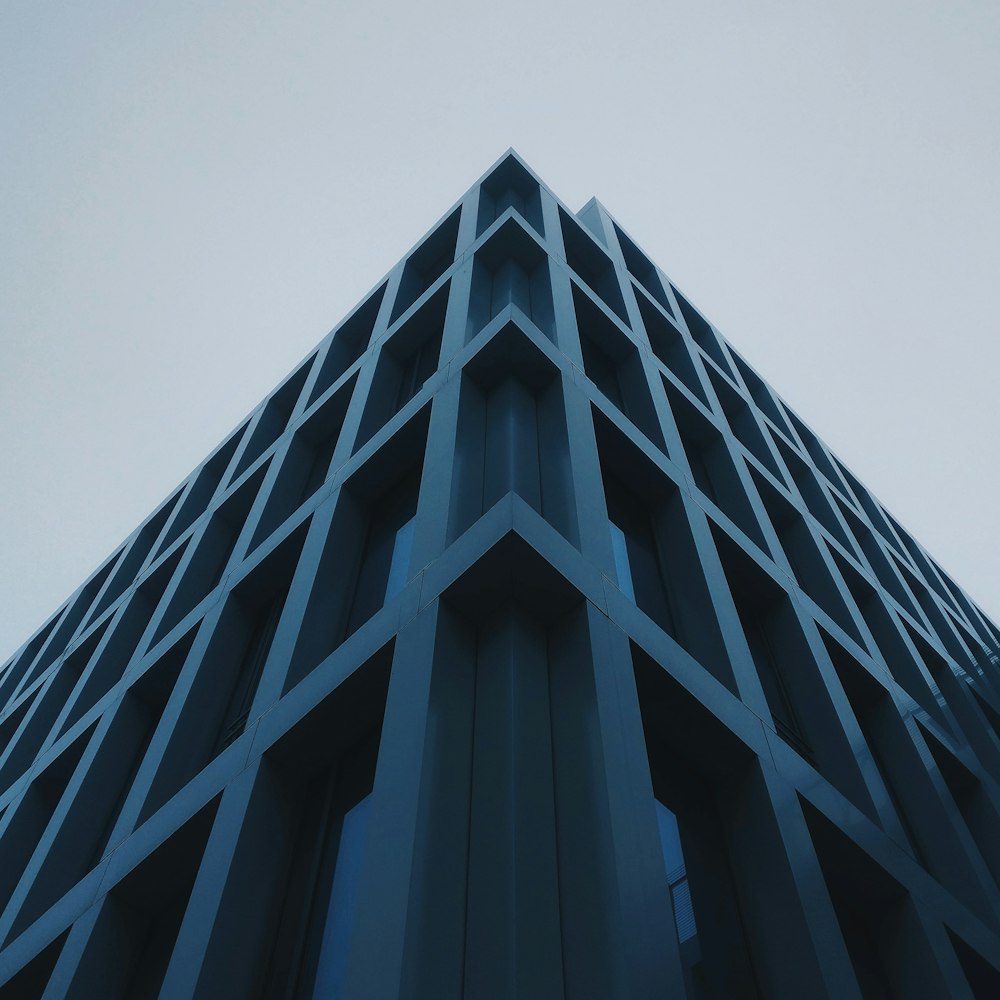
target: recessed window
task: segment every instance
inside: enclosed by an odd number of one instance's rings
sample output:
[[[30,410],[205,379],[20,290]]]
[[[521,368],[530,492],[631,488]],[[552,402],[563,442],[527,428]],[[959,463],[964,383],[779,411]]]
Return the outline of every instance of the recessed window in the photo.
[[[707,398],[696,369],[689,346],[681,330],[641,292],[637,291],[636,297],[642,319],[650,346],[657,359],[693,393],[703,402],[707,404]]]
[[[117,600],[134,581],[162,530],[180,496],[180,492],[173,495],[140,529],[123,557],[117,565],[113,576],[95,604],[87,619],[87,625],[94,621],[103,611]]]
[[[723,411],[724,416],[737,440],[777,479],[781,479],[781,474],[755,415],[748,403],[735,389],[727,379],[710,369],[708,373]]]
[[[785,412],[817,469],[835,485],[840,486],[840,481],[833,464],[824,447],[814,433],[790,410],[785,407]],[[876,524],[880,518],[876,515],[874,519]],[[862,486],[862,492],[866,492]]]
[[[305,363],[279,387],[263,405],[257,420],[249,434],[249,439],[237,463],[232,479],[236,479],[260,457],[278,438],[284,431],[292,414],[296,408],[300,394],[309,374],[312,363],[311,359]]]
[[[514,157],[510,156],[502,162],[482,184],[480,194],[479,213],[477,223],[477,235],[481,235],[487,228],[507,210],[514,209],[540,234],[544,233],[540,188],[538,183]]]
[[[29,926],[96,865],[101,858],[120,843],[121,836],[108,843],[193,638],[193,633],[188,634],[145,672],[127,692],[115,711],[114,721],[101,740],[91,766],[85,769],[82,779],[55,830],[49,851],[40,859],[33,882],[19,909],[9,934],[16,936]]]
[[[203,514],[217,490],[224,474],[240,443],[247,423],[231,435],[202,466],[195,476],[173,520],[167,527],[166,532],[157,552],[157,557],[169,546]]]
[[[617,582],[623,594],[728,687],[733,683],[730,663],[691,528],[686,501],[676,483],[650,457],[597,409],[593,412],[609,522],[609,548]]]
[[[916,617],[918,613],[915,604],[878,541],[875,534],[847,503],[834,493],[834,498],[857,543],[858,550],[866,557],[869,565],[880,583],[903,608]]]
[[[461,210],[457,208],[448,219],[412,253],[405,263],[390,322],[394,322],[435,283],[454,261]]]
[[[29,643],[24,649],[21,654],[9,663],[7,672],[0,683],[0,709],[4,708],[4,702],[14,687],[16,682],[25,676],[25,682],[19,686],[23,689],[30,682],[29,669],[37,654],[48,638],[59,619],[58,615],[52,618],[47,624]],[[37,676],[38,670],[30,671],[30,676]]]
[[[149,854],[120,881],[95,905],[99,907],[92,933],[88,937],[78,964],[72,970],[72,981],[60,990],[61,994],[75,997],[95,995],[95,983],[101,983],[99,995],[110,1000],[156,997],[161,995],[181,928],[201,865],[218,806],[218,798],[214,798]],[[163,995],[175,992],[167,986]]]
[[[533,236],[513,217],[502,224],[476,253],[472,279],[472,289],[467,322],[466,339],[471,340],[493,319],[509,307],[520,311],[551,340],[554,336],[554,314],[548,256]]]
[[[334,385],[367,349],[378,317],[386,288],[384,284],[336,329],[322,364],[307,406],[311,404]]]
[[[673,911],[676,933],[683,952],[683,946],[697,936],[694,911],[676,816],[662,803],[657,800],[655,804],[661,847]]]
[[[513,322],[487,341],[462,372],[448,530],[449,543],[512,491],[531,506],[575,545],[579,543],[562,377],[550,358],[538,348],[536,341]]]
[[[624,323],[628,321],[619,279],[612,261],[591,235],[574,219],[560,208],[559,213],[562,229],[567,263],[572,269]]]
[[[412,545],[420,473],[412,473],[379,502],[371,513],[354,598],[347,629],[348,634],[353,632],[402,589],[406,582]]]
[[[358,894],[362,859],[371,801],[370,793],[347,811],[342,819],[334,853],[332,844],[327,845],[328,853],[333,855],[332,883],[320,934],[317,965],[313,986],[313,997],[339,997],[344,984],[350,935]]]
[[[803,515],[786,496],[755,470],[751,467],[751,474],[783,552],[800,587],[814,602],[856,641],[862,641],[857,623],[831,573],[829,565],[823,557],[826,547],[816,536]]]
[[[928,676],[915,659],[913,650],[906,642],[896,614],[886,602],[883,596],[857,570],[853,565],[836,551],[832,551],[834,561],[876,644],[875,655],[881,654],[890,673],[907,693],[947,730],[951,728],[948,720],[931,690]]]
[[[208,619],[209,639],[200,656],[192,683],[178,717],[174,722],[141,809],[140,824],[197,773],[243,734],[270,654],[279,619],[308,529],[307,520],[240,578],[227,595],[220,613]]]
[[[646,371],[635,344],[589,296],[574,284],[573,297],[585,372],[598,389],[643,433],[660,448],[665,450],[662,435],[650,392]]]
[[[862,849],[822,812],[800,794],[803,812],[836,919],[854,971],[861,996],[869,1000],[886,1000],[890,998],[920,996],[934,997],[952,995],[930,946],[924,923],[917,915],[907,889],[899,883],[866,851]]]
[[[220,752],[232,743],[244,731],[261,676],[274,638],[286,595],[283,590],[261,606],[246,612],[249,635],[237,673],[237,679],[221,725],[215,752]]]
[[[627,268],[651,297],[657,301],[662,308],[673,316],[673,311],[657,270],[651,262],[636,246],[632,241],[616,224],[615,230]]]
[[[338,447],[348,405],[351,399],[356,377],[352,377],[315,409],[296,431],[281,461],[281,467],[268,496],[249,548],[251,552],[285,521],[299,507],[315,494],[327,481],[333,471],[334,457]]]
[[[725,438],[716,426],[673,384],[664,379],[665,389],[695,485],[710,500],[761,548],[765,548],[765,541],[736,464],[743,460],[732,452]]]
[[[110,631],[85,670],[73,701],[64,717],[60,731],[64,732],[77,721],[111,690],[121,679],[133,656],[142,654],[147,644],[143,639],[147,632],[149,625],[183,555],[183,547],[176,550],[153,571],[139,586],[128,602],[113,620]]]
[[[791,431],[785,419],[768,386],[746,362],[731,350],[730,352],[748,390],[757,407],[773,422],[778,429],[791,439]]]
[[[821,628],[820,634],[840,681],[877,774],[886,792],[892,813],[888,821],[898,823],[898,830],[883,822],[891,836],[909,849],[917,861],[938,878],[943,876],[933,860],[934,840],[929,838],[921,823],[922,818],[926,824],[926,814],[920,806],[921,800],[927,801],[930,785],[924,767],[919,765],[909,771],[905,765],[914,763],[915,751],[893,700],[886,689],[850,652]]]
[[[430,410],[426,404],[377,448],[334,494],[332,518],[325,521],[323,548],[310,589],[304,615],[294,640],[294,649],[284,682],[284,690],[289,690],[390,601],[408,581],[414,532],[409,523],[416,513]]]
[[[616,574],[620,589],[631,601],[636,602],[635,591],[632,580],[632,570],[628,552],[628,539],[623,529],[612,520],[609,524],[611,534],[612,548]]]
[[[359,894],[372,801],[372,791],[378,740],[377,731],[349,749],[302,787],[298,821],[287,874],[284,902],[277,915],[275,940],[266,977],[266,995],[300,998],[335,998],[343,996],[352,933]]]
[[[706,355],[712,359],[722,371],[731,376],[733,375],[731,366],[716,334],[711,325],[685,298],[674,286],[673,290],[683,317],[694,340]]]
[[[666,906],[662,905],[647,918],[655,921],[663,952],[677,951],[685,988],[681,995],[696,1000],[724,1000],[779,995],[760,989],[743,923],[745,916],[774,905],[779,889],[751,874],[760,868],[745,863],[744,844],[754,839],[756,851],[765,850],[769,833],[761,829],[750,832],[731,804],[752,790],[752,768],[747,768],[747,749],[711,713],[647,653],[633,644],[631,649],[653,791],[653,821],[662,859],[649,874],[658,876],[661,900],[669,898],[672,926],[666,922]],[[754,944],[765,955],[776,948],[766,935],[756,934]],[[776,947],[787,947],[784,939]]]
[[[167,606],[154,636],[154,642],[158,642],[209,594],[218,586],[230,564],[238,540],[255,501],[267,469],[265,465],[257,469],[212,515],[203,532],[194,536],[195,549]]]
[[[844,548],[849,550],[851,546],[846,532],[838,521],[816,473],[783,438],[770,432],[781,456],[808,510],[816,519]]]
[[[30,786],[26,792],[11,803],[4,827],[0,831],[0,898],[6,906],[67,789],[71,778],[93,734],[94,725],[76,737],[73,743],[32,777]]]
[[[662,576],[656,534],[650,515],[638,498],[619,482],[608,478],[606,485],[609,525],[619,589],[669,633],[676,634],[674,618],[668,603],[666,588]]]
[[[355,451],[366,443],[421,390],[427,380],[437,371],[449,293],[449,288],[446,284],[415,312],[382,346],[354,447]]]

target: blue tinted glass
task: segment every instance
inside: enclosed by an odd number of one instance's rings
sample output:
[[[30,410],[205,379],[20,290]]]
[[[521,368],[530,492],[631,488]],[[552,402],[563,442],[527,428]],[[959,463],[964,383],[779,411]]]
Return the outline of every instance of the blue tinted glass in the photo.
[[[318,961],[313,991],[313,1000],[335,1000],[342,995],[352,925],[357,899],[371,794],[368,795],[344,815],[339,841],[334,874]]]
[[[683,943],[696,936],[697,932],[694,916],[693,903],[691,897],[688,880],[685,878],[671,887],[671,896],[674,912],[675,925],[679,943]]]
[[[414,531],[415,517],[412,517],[398,529],[395,536],[386,587],[385,601],[387,601],[402,589],[405,584]]]
[[[683,943],[696,935],[697,931],[695,923],[693,907],[680,840],[679,830],[675,815],[660,802],[655,802],[661,846],[674,913],[675,925],[679,942]]]
[[[609,522],[616,573],[620,590],[635,603],[635,596],[629,560],[626,536],[622,530],[613,522]]]
[[[679,833],[675,815],[660,802],[655,801],[661,844],[666,871],[669,879],[671,879],[675,870],[684,866],[684,860],[681,848]]]

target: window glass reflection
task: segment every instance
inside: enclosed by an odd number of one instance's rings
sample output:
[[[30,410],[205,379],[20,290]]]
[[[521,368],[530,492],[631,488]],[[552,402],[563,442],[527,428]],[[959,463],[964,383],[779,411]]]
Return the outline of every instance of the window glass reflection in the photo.
[[[697,931],[685,863],[682,851],[676,816],[660,802],[655,801],[661,846],[674,913],[675,926],[679,943],[683,944],[696,936]]]
[[[335,1000],[341,996],[345,979],[350,935],[357,902],[365,839],[371,798],[370,793],[346,813],[342,821],[331,890],[324,924],[312,994],[313,1000]]]

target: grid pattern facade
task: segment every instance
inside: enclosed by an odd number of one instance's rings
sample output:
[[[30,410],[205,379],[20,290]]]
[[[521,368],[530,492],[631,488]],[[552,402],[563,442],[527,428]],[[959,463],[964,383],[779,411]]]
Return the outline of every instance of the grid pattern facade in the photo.
[[[652,263],[596,200],[574,215],[510,152],[0,670],[0,997],[250,997],[829,998],[1000,997],[1000,644],[996,627]]]

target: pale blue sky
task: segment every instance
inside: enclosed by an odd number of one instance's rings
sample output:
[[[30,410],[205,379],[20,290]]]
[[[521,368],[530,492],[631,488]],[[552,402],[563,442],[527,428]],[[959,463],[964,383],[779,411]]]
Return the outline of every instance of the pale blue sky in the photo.
[[[1000,259],[1000,7],[991,3],[549,3],[372,5],[307,2],[7,2],[0,15],[0,656],[19,645],[173,487],[335,323],[507,146],[513,145],[572,208],[595,195],[974,598],[1000,617],[1000,574],[996,567],[998,460],[996,292]]]

